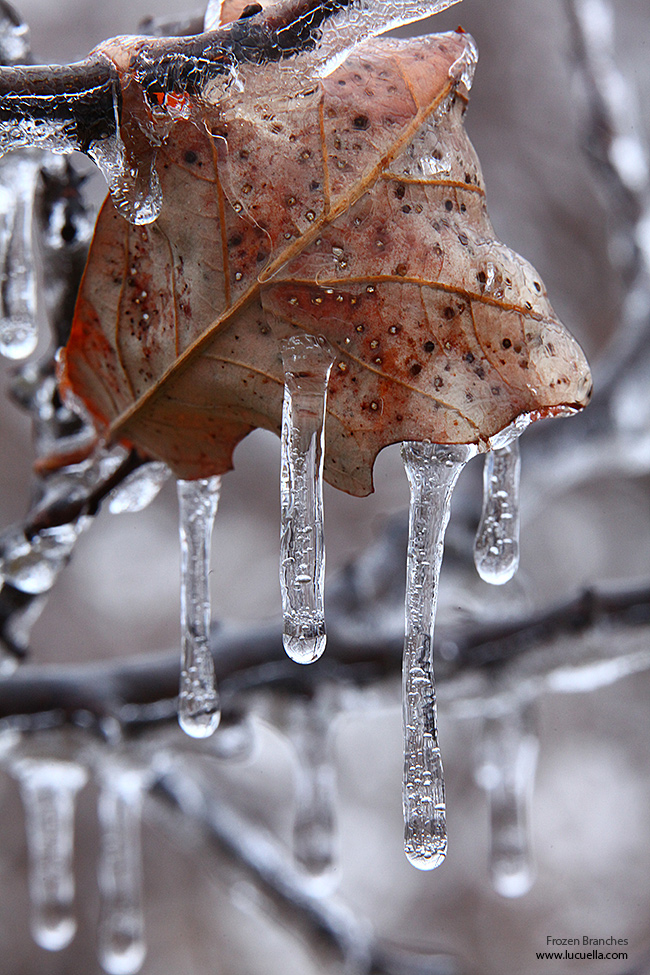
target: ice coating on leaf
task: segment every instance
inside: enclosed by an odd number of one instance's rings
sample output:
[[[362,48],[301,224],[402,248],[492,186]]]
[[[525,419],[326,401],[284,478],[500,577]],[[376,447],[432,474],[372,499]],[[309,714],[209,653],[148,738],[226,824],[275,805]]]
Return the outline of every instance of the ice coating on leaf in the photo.
[[[283,610],[283,644],[288,655],[296,662],[311,663],[322,655],[326,642],[324,607],[325,557],[322,498],[324,430],[328,382],[332,366],[332,353],[311,335],[298,335],[285,340],[281,347],[285,381],[282,425],[281,498],[281,537],[280,580]]]
[[[156,162],[164,198],[156,223],[132,228],[108,202],[101,212],[65,358],[65,381],[84,401],[110,437],[124,438],[166,463],[182,478],[207,477],[230,469],[235,445],[256,426],[280,432],[283,382],[280,343],[298,331],[325,338],[337,354],[329,386],[324,476],[332,485],[359,496],[372,491],[372,466],[379,450],[391,442],[426,439],[439,443],[472,443],[484,451],[492,438],[521,415],[535,418],[572,412],[586,405],[592,383],[583,353],[555,316],[538,275],[527,262],[496,240],[487,213],[480,164],[462,126],[475,47],[467,34],[453,33],[406,40],[384,39],[367,42],[332,73],[306,89],[276,65],[247,65],[248,76],[275,68],[275,87],[233,86],[212,105],[183,91],[141,122],[160,133]],[[132,79],[129,97],[134,115],[133,132],[147,101]],[[136,50],[127,46],[113,56],[121,71]]]
[[[61,950],[69,944],[76,932],[76,921],[73,908],[75,883],[72,866],[73,852],[74,804],[76,795],[88,779],[85,770],[77,764],[56,759],[29,759],[17,760],[12,766],[13,774],[19,779],[25,815],[27,842],[29,858],[29,881],[31,905],[31,927],[33,938],[41,947],[51,951]]]

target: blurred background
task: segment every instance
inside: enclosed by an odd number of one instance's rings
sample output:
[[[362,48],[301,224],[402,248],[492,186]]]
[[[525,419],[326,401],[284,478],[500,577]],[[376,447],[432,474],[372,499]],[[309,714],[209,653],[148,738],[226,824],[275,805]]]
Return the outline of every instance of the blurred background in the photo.
[[[446,775],[450,848],[446,863],[430,875],[416,872],[403,857],[401,810],[401,716],[397,683],[357,696],[337,719],[333,737],[333,764],[338,782],[336,875],[341,902],[370,922],[382,938],[417,950],[454,955],[461,975],[563,975],[572,970],[618,975],[650,972],[650,677],[642,671],[589,694],[542,695],[537,710],[540,751],[532,804],[532,835],[537,881],[524,897],[504,899],[489,884],[487,803],[473,776],[483,731],[481,718],[461,717],[441,700],[439,719]],[[587,122],[585,90],[576,76],[566,5],[559,0],[467,0],[417,29],[453,30],[459,23],[476,38],[480,55],[466,126],[481,159],[496,235],[538,268],[558,315],[580,341],[592,364],[606,358],[621,321],[627,285],[613,244],[612,213],[582,150]],[[144,974],[315,975],[338,969],[289,926],[228,863],[208,857],[197,835],[176,830],[146,805],[143,833],[147,954]],[[32,664],[75,663],[167,650],[178,645],[178,555],[176,494],[170,482],[152,506],[140,514],[114,517],[103,512],[79,542],[72,562],[60,577],[32,635]],[[471,600],[484,616],[549,606],[588,585],[650,579],[650,478],[611,472],[603,456],[603,474],[545,497],[543,466],[536,465],[534,485],[527,479],[524,442],[522,557],[519,577],[502,592],[460,574],[443,581],[443,611],[462,616]],[[212,595],[213,616],[244,625],[278,617],[280,607],[278,577],[279,441],[259,430],[237,448],[235,471],[225,477],[213,544]],[[0,772],[0,975],[97,973],[96,787],[91,783],[79,794],[75,845],[79,933],[65,951],[49,954],[30,941],[24,824],[17,785]],[[291,839],[293,758],[289,743],[266,717],[255,717],[255,748],[241,760],[206,759],[201,768],[217,793],[288,845]],[[48,63],[76,61],[106,37],[136,31],[143,17],[184,14],[177,0],[158,1],[26,0],[17,7],[31,28],[35,60]],[[388,518],[407,507],[408,493],[398,448],[389,448],[378,458],[375,495],[359,501],[325,487],[328,576],[333,577],[375,538]],[[640,110],[634,135],[649,145],[650,9],[646,0],[613,0],[616,61]],[[21,520],[28,504],[31,457],[29,420],[5,399],[0,409],[0,526]],[[628,938],[628,963],[536,961],[535,952],[545,950],[547,937]],[[463,505],[479,513],[481,460],[474,460],[463,476]],[[6,387],[12,367],[3,366],[2,381]],[[96,176],[94,193],[102,195],[101,177]]]

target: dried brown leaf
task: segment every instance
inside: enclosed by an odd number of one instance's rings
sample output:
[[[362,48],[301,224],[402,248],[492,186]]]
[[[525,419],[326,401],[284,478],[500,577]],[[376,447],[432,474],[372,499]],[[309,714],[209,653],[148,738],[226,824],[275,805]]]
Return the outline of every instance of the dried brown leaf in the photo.
[[[108,199],[101,211],[65,356],[65,384],[83,399],[113,439],[126,440],[169,464],[181,478],[203,477],[230,469],[235,445],[256,426],[280,431],[283,385],[280,340],[300,330],[326,338],[336,357],[329,388],[326,434],[325,478],[355,496],[371,492],[373,460],[384,445],[405,440],[476,443],[487,450],[490,439],[520,415],[547,416],[583,408],[592,384],[583,352],[554,315],[541,281],[532,266],[496,240],[488,217],[480,164],[461,124],[468,96],[466,69],[473,52],[470,36],[458,32],[407,40],[381,39],[366,43],[327,78],[314,81],[311,92],[296,92],[292,73],[276,66],[275,88],[251,93],[250,72],[245,91],[209,94],[200,101],[182,92],[167,102],[181,119],[153,110],[129,71],[136,42],[123,39],[106,47],[123,78],[123,139],[134,157],[149,150],[152,129],[161,142],[155,158],[165,201],[157,222],[144,226],[129,225]]]

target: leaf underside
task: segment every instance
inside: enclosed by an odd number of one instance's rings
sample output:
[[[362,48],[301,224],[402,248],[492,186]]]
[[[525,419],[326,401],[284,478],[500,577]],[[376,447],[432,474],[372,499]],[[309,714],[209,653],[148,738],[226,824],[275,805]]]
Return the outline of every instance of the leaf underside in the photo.
[[[107,199],[99,218],[65,356],[64,383],[87,404],[110,438],[127,441],[169,464],[180,478],[204,477],[231,469],[234,446],[256,426],[280,432],[283,388],[280,340],[299,331],[324,337],[335,356],[327,400],[325,478],[333,485],[359,497],[372,491],[372,465],[381,447],[404,439],[489,446],[489,439],[521,415],[546,416],[583,407],[592,385],[583,352],[554,315],[541,281],[532,266],[496,240],[487,212],[480,164],[461,124],[467,100],[462,68],[472,41],[456,32],[413,39],[369,41],[308,93],[291,90],[291,72],[271,97],[250,90],[192,101],[189,118],[165,119],[155,162],[165,201],[156,223],[131,226]],[[150,129],[157,124],[133,80],[127,77],[132,120],[141,113]],[[120,70],[129,59],[110,51]]]

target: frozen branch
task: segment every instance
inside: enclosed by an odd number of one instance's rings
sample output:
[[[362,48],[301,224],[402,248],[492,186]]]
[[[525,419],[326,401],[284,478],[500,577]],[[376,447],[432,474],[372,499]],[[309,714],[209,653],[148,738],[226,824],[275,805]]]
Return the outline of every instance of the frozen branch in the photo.
[[[369,925],[354,914],[337,899],[315,895],[309,888],[309,880],[297,871],[281,846],[262,829],[243,822],[241,817],[200,787],[195,779],[177,772],[170,772],[157,782],[151,791],[175,826],[188,827],[188,823],[199,829],[211,848],[229,861],[252,882],[271,904],[289,930],[298,929],[313,950],[345,965],[345,971],[362,975],[450,975],[458,970],[457,964],[448,956],[432,954],[413,955],[376,938]]]

